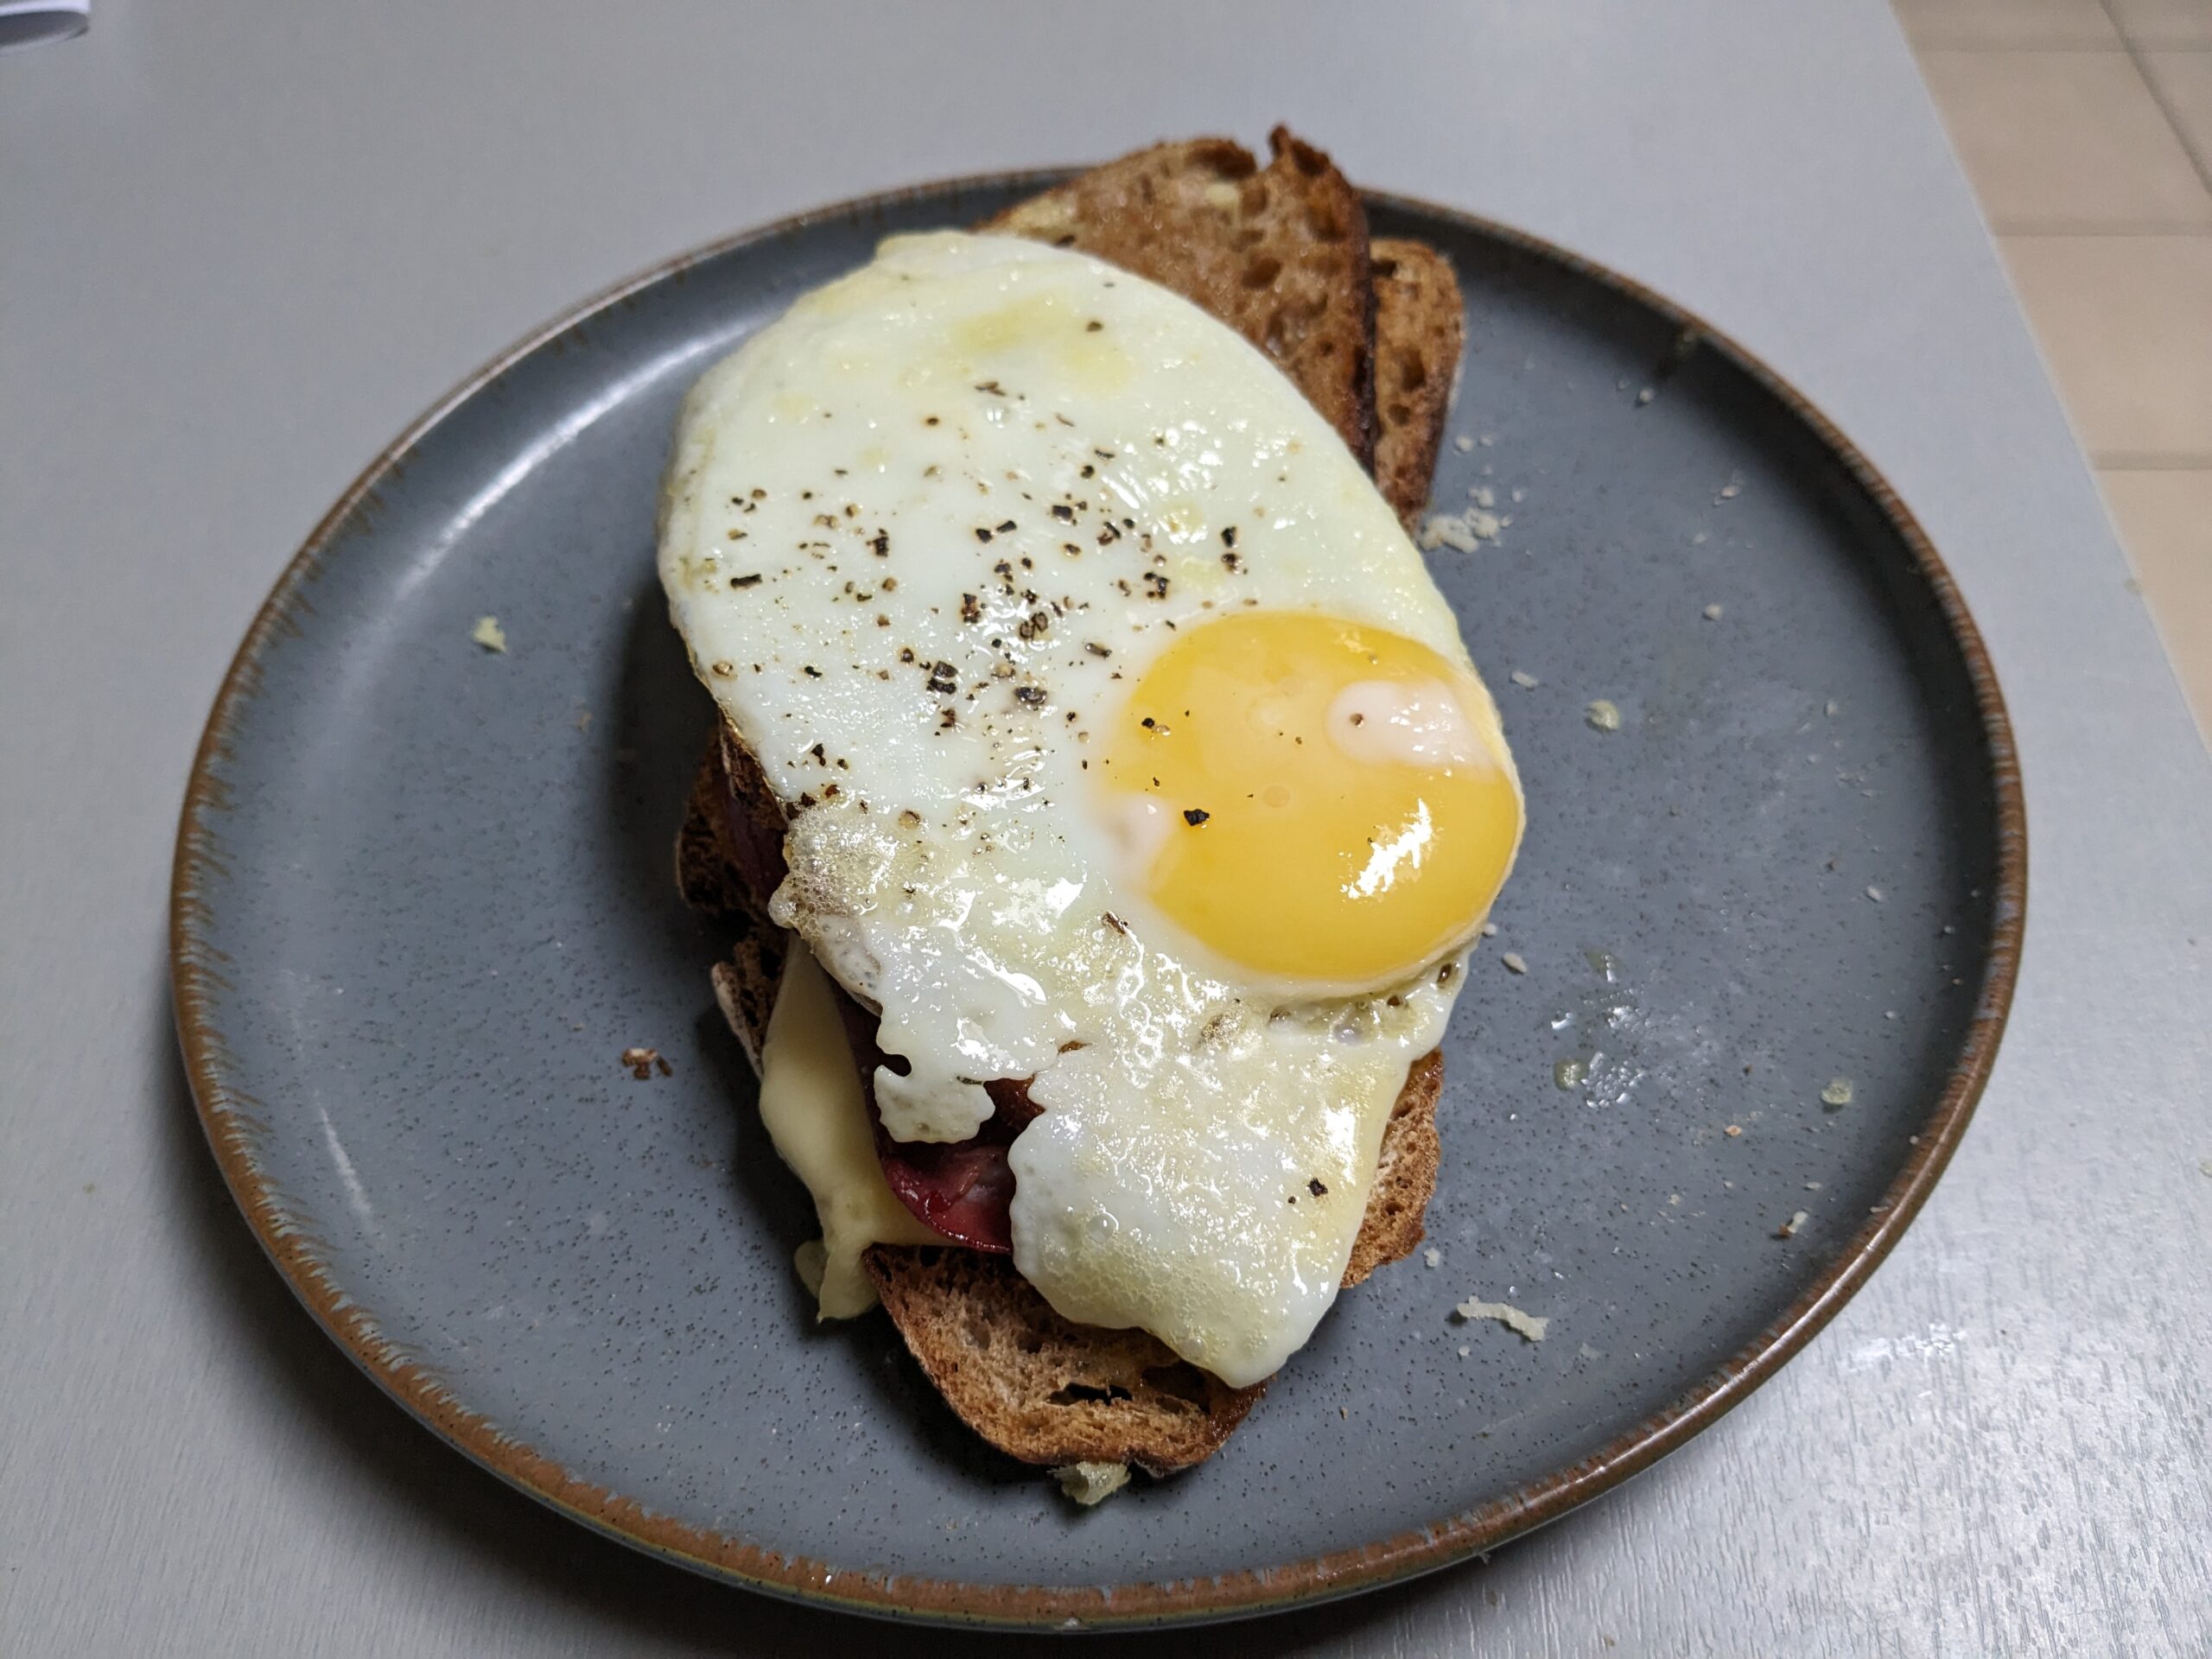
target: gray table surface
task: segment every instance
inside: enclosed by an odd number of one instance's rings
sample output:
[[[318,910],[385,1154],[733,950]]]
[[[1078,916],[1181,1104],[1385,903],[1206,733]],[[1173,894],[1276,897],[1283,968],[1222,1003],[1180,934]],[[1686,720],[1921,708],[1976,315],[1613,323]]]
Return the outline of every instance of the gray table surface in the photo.
[[[1813,6],[1548,0],[1414,6],[973,3],[949,9],[406,1],[313,6],[100,0],[86,40],[0,61],[0,1642],[8,1654],[523,1654],[832,1651],[880,1631],[709,1586],[582,1534],[449,1455],[324,1342],[259,1256],[211,1168],[174,1054],[162,931],[171,833],[194,739],[222,670],[262,593],[334,494],[402,423],[480,360],[577,297],[690,244],[813,203],[936,175],[1108,155],[1154,137],[1294,122],[1363,181],[1512,220],[1629,271],[1729,328],[1823,405],[1891,476],[1949,559],[1994,650],[2024,753],[2034,868],[2027,965],[1998,1071],[1952,1171],[1901,1249],[1833,1326],[1723,1425],[1634,1484],[1483,1566],[1210,1641],[1226,1650],[1374,1654],[2205,1652],[2212,1640],[2212,1252],[2211,772],[1963,181],[1889,14],[1872,0]]]

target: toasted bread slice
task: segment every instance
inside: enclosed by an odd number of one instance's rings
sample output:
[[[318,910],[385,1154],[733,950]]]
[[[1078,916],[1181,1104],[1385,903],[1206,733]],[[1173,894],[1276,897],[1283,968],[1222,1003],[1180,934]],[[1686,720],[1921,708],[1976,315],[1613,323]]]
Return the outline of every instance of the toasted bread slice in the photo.
[[[1078,1325],[1062,1319],[1004,1258],[957,1248],[878,1246],[866,1253],[863,1264],[911,1351],[956,1412],[985,1440],[1021,1460],[1052,1465],[1087,1460],[1133,1463],[1157,1475],[1188,1466],[1211,1453],[1262,1395],[1266,1383],[1235,1389],[1183,1361],[1147,1333]],[[712,969],[716,1003],[755,1069],[780,973],[785,941],[754,900],[724,825],[732,740],[709,744],[696,775],[676,848],[677,883],[689,904],[733,927],[738,936],[730,957]],[[1413,1065],[1385,1128],[1376,1176],[1343,1281],[1347,1287],[1413,1251],[1423,1236],[1421,1218],[1433,1192],[1440,1147],[1434,1120],[1443,1073],[1440,1057],[1433,1052]]]
[[[1087,1460],[1133,1463],[1157,1477],[1187,1467],[1212,1454],[1264,1393],[1268,1382],[1233,1389],[1140,1330],[1108,1331],[1074,1324],[1061,1317],[1005,1258],[959,1249],[877,1245],[863,1254],[864,1267],[914,1357],[957,1413],[984,1440],[1014,1459],[1046,1465]],[[1440,1147],[1434,1121],[1443,1070],[1440,1055],[1432,1052],[1414,1065],[1386,1126],[1378,1171],[1343,1281],[1347,1288],[1414,1249],[1423,1236],[1421,1217],[1432,1195]]]
[[[1277,128],[1268,168],[1225,139],[1162,145],[1104,166],[1007,211],[982,227],[1079,247],[1177,290],[1230,323],[1272,355],[1332,423],[1410,527],[1425,509],[1463,341],[1459,291],[1448,263],[1424,245],[1390,238],[1369,247],[1360,200],[1325,157]],[[957,1414],[992,1446],[1029,1463],[1129,1462],[1158,1475],[1190,1466],[1216,1451],[1266,1389],[1230,1389],[1143,1332],[1077,1325],[1062,1319],[1004,1258],[951,1247],[876,1246],[863,1262],[910,1351]],[[725,830],[721,804],[732,776],[754,810],[774,810],[750,757],[728,732],[703,760],[677,850],[678,884],[694,906],[724,918],[739,933],[731,958],[714,969],[716,1001],[756,1068],[785,944],[754,900]],[[1433,1052],[1414,1065],[1385,1128],[1377,1175],[1343,1281],[1350,1287],[1418,1246],[1440,1154],[1435,1118],[1443,1066]]]
[[[1271,162],[1263,170],[1242,146],[1218,137],[1159,145],[1096,168],[999,214],[979,228],[1077,248],[1172,289],[1234,327],[1276,361],[1339,433],[1364,467],[1374,465],[1375,304],[1364,209],[1357,194],[1325,155],[1278,127],[1270,134]]]
[[[1371,243],[1370,259],[1376,296],[1376,405],[1377,430],[1373,471],[1376,484],[1410,531],[1416,530],[1427,506],[1464,344],[1464,310],[1459,289],[1450,262],[1431,247],[1411,239],[1390,238]]]

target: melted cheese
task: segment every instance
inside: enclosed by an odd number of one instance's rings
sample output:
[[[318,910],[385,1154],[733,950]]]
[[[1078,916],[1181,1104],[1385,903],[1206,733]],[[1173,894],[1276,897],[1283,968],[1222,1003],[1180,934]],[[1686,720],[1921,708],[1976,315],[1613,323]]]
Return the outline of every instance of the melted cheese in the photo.
[[[800,1247],[795,1265],[817,1300],[820,1319],[853,1318],[875,1305],[875,1294],[859,1262],[869,1244],[942,1243],[944,1239],[915,1217],[893,1193],[881,1172],[856,1066],[837,1014],[830,982],[806,946],[791,940],[763,1046],[759,1107],[779,1155],[805,1185],[813,1198],[823,1236]]]

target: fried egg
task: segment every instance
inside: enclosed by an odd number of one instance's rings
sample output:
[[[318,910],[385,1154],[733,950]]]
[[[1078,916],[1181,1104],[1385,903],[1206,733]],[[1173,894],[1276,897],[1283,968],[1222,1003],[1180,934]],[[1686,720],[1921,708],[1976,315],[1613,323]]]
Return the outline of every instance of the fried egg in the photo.
[[[696,671],[791,815],[772,912],[880,1022],[874,1093],[885,1129],[899,1141],[963,1141],[993,1114],[986,1080],[1027,1077],[1040,1113],[1012,1145],[1014,1262],[1056,1310],[1079,1323],[1141,1327],[1234,1386],[1259,1381],[1304,1343],[1334,1298],[1372,1186],[1383,1127],[1411,1063],[1439,1041],[1463,976],[1461,958],[1511,865],[1522,830],[1522,798],[1496,709],[1416,549],[1340,438],[1264,354],[1185,299],[1084,255],[1011,238],[948,233],[892,238],[869,265],[807,296],[703,377],[685,402],[662,502],[660,574]]]

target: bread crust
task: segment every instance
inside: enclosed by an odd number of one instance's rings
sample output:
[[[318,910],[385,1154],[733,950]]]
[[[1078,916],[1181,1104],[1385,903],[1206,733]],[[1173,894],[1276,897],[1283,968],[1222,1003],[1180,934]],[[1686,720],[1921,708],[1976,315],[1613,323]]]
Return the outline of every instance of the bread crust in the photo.
[[[1410,532],[1416,531],[1426,509],[1458,375],[1464,341],[1464,311],[1460,291],[1449,260],[1427,245],[1407,238],[1376,238],[1371,260],[1376,298],[1376,415],[1377,425],[1374,471],[1376,485]]]
[[[991,1446],[1021,1461],[1049,1466],[1084,1461],[1130,1463],[1158,1477],[1189,1467],[1214,1452],[1267,1390],[1268,1380],[1237,1389],[1179,1357],[1148,1332],[1076,1325],[1056,1313],[1007,1257],[954,1247],[878,1245],[863,1253],[863,1266],[914,1358],[957,1414]]]
[[[1271,160],[1264,169],[1242,146],[1224,138],[1206,138],[1156,145],[1095,168],[1001,213],[978,228],[1078,249],[1172,289],[1226,323],[1274,359],[1340,435],[1364,468],[1373,467],[1375,314],[1365,212],[1359,195],[1325,155],[1278,126],[1270,136]]]

